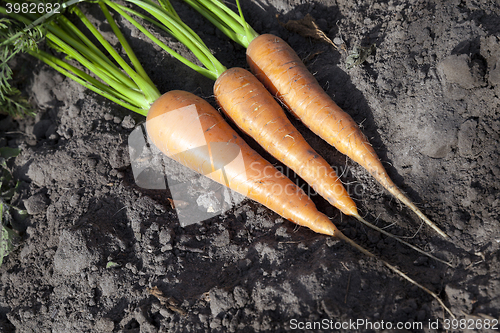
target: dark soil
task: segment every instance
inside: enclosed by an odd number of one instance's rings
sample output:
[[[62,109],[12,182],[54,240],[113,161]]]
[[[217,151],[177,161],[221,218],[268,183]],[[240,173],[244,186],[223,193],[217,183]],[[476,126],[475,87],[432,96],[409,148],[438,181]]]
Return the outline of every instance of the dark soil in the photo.
[[[135,184],[127,146],[129,133],[145,119],[112,104],[29,57],[18,59],[19,76],[24,75],[24,91],[37,107],[37,117],[25,120],[2,119],[2,144],[22,148],[11,169],[22,184],[14,203],[31,211],[22,240],[0,268],[0,328],[1,332],[282,332],[317,322],[334,326],[362,319],[376,325],[330,331],[383,331],[381,325],[405,323],[409,333],[444,331],[449,317],[432,297],[389,271],[385,266],[338,241],[298,227],[249,199],[223,214],[182,229],[169,202],[169,191],[143,189]],[[496,0],[349,1],[244,1],[243,10],[249,23],[260,33],[275,33],[291,44],[331,97],[360,124],[397,184],[451,237],[447,241],[438,236],[406,208],[401,206],[366,173],[292,118],[309,143],[338,170],[365,218],[387,228],[388,232],[410,237],[409,242],[453,263],[454,269],[430,259],[360,225],[356,220],[343,216],[316,195],[311,196],[319,209],[331,217],[343,232],[439,295],[465,326],[447,331],[466,331],[488,320],[499,329],[500,305],[500,7]],[[125,33],[159,90],[184,89],[213,102],[211,81],[187,69],[122,22]],[[376,44],[376,51],[361,66],[346,70],[345,57],[330,46],[285,30],[279,23],[304,17],[309,12],[330,38],[343,38],[349,51],[355,46]],[[244,51],[179,2],[173,4],[225,65],[246,67]],[[162,303],[147,291],[153,287],[179,304]],[[276,162],[251,142],[267,159]],[[111,261],[119,266],[106,268]],[[432,326],[439,319],[439,330]]]

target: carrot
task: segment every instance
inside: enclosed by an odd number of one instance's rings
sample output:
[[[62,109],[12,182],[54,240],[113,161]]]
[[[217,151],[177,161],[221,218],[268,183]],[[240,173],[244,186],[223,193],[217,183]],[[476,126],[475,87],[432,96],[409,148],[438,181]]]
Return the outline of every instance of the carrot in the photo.
[[[366,169],[376,180],[394,196],[418,215],[424,222],[435,230],[440,236],[448,237],[440,228],[419,210],[411,200],[406,197],[390,178],[373,148],[352,118],[345,112],[326,94],[312,74],[307,69],[299,57],[287,43],[279,37],[270,34],[258,35],[244,20],[237,0],[237,4],[241,17],[237,16],[221,2],[216,0],[184,0],[196,9],[231,38],[246,48],[247,60],[252,72],[261,80],[268,90],[287,106],[289,110],[317,135]]]
[[[324,215],[318,212],[313,202],[301,189],[246,144],[244,140],[232,129],[219,112],[214,109],[208,102],[190,93],[182,91],[170,91],[155,101],[148,112],[146,124],[147,133],[152,142],[166,155],[174,158],[183,165],[207,176],[217,182],[260,203],[285,218],[299,225],[307,227],[316,232],[332,236],[336,236],[339,232],[330,220]],[[219,146],[222,142],[226,151],[235,147],[240,150],[244,164],[232,163],[221,165],[224,160],[214,149],[216,142]],[[204,140],[210,148],[203,152],[194,151],[199,134],[198,122],[204,135]],[[225,174],[214,171],[223,169]]]

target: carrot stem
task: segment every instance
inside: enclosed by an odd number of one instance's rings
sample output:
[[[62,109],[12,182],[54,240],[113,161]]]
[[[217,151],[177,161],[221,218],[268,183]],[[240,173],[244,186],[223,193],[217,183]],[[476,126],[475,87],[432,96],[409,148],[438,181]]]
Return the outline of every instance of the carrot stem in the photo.
[[[217,77],[219,72],[226,70],[213,56],[208,57],[199,50],[203,48],[199,42],[190,43],[191,50],[202,63],[209,68],[204,68],[195,64],[184,57],[183,57],[163,43],[129,15],[124,12],[125,8],[110,1],[104,0],[109,6],[115,10],[136,27],[156,44],[178,60],[199,73],[211,79],[215,80]],[[175,36],[176,32],[182,36],[184,35],[177,30],[172,30],[168,29],[169,33]],[[130,2],[134,0],[126,0]],[[168,20],[164,18],[163,21]],[[172,27],[168,26],[166,27],[170,28]],[[181,31],[182,27],[180,27]]]
[[[180,18],[177,13],[174,9],[170,2],[171,1],[165,0],[158,0],[160,4],[165,10],[173,15],[178,19],[180,20]]]
[[[212,54],[198,36],[181,21],[177,20],[174,16],[162,9],[161,7],[150,5],[141,0],[125,0],[135,4],[146,11],[171,30],[173,34],[173,36],[181,42],[192,51],[195,55],[203,64],[206,68],[212,70],[217,76],[224,72],[226,69]]]
[[[220,30],[230,38],[244,47],[247,48],[251,41],[258,36],[258,33],[241,17],[237,15],[224,4],[222,2],[214,0],[183,0],[187,3],[213,24]]]
[[[147,114],[147,110],[133,106],[136,102],[128,98],[128,96],[121,93],[100,82],[86,73],[75,67],[57,58],[42,51],[28,53],[37,58],[53,68],[62,74],[72,79],[87,88],[104,97],[109,99],[117,104],[137,113],[146,116]]]
[[[86,35],[81,32],[73,23],[64,16],[61,16],[57,18],[61,24],[61,26],[66,32],[70,33],[70,32],[74,34],[74,37],[72,39],[76,40],[80,39],[92,52],[96,54],[105,62],[110,66],[116,66],[109,58],[105,56],[103,52],[98,48],[88,39]]]
[[[140,85],[142,90],[145,92],[146,96],[149,94],[150,99],[155,100],[159,97],[159,92],[155,88],[153,92],[149,92],[149,87],[154,87],[154,84],[146,73],[144,69],[124,36],[111,16],[105,4],[101,2],[98,2],[105,16],[113,31],[119,40],[122,46],[127,54],[135,69],[135,70],[146,83],[145,85],[140,79],[138,85]],[[135,76],[135,73],[132,74]]]
[[[125,71],[137,85],[150,103],[154,102],[160,95],[160,94],[149,78],[146,81],[140,74],[141,74],[147,77],[147,75],[139,64],[139,74],[130,67],[118,53],[90,22],[82,12],[77,8],[74,9],[75,14],[79,17],[86,26],[115,60]],[[117,28],[116,24],[110,23],[111,26],[116,35],[124,48],[131,58],[133,64],[137,65],[139,61],[134,61],[135,55],[132,56],[133,52],[127,42]],[[101,8],[108,22],[114,21],[113,20],[107,11],[106,6],[105,8],[101,2]]]

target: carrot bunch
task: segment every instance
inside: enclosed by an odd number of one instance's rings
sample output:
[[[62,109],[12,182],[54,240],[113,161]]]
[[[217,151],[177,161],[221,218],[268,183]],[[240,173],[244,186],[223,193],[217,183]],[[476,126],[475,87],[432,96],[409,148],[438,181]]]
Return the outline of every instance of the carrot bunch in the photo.
[[[367,170],[377,181],[395,197],[417,214],[423,221],[440,235],[446,238],[449,237],[440,228],[418,209],[415,205],[395,184],[390,178],[372,146],[355,121],[328,96],[295,52],[282,38],[269,34],[258,35],[245,21],[238,1],[239,16],[226,6],[221,0],[184,0],[229,37],[247,49],[246,54],[248,63],[252,71],[271,93],[279,99],[288,109],[292,113],[317,135]]]
[[[289,167],[310,184],[333,205],[346,214],[362,220],[353,201],[349,196],[333,168],[317,153],[313,149],[291,123],[278,103],[255,76],[243,68],[236,68],[226,69],[210,52],[196,33],[183,24],[175,11],[170,7],[165,13],[161,7],[139,0],[126,0],[142,8],[156,18],[163,28],[187,46],[204,66],[200,67],[170,50],[126,12],[139,16],[136,12],[108,1],[109,5],[166,51],[190,67],[209,78],[215,80],[214,95],[223,112],[244,132],[253,138],[267,151],[277,159]]]
[[[317,192],[345,214],[356,218],[367,226],[395,239],[421,253],[445,264],[449,264],[372,224],[363,219],[359,214],[355,204],[348,194],[334,170],[306,141],[289,120],[279,104],[256,77],[248,71],[242,68],[233,68],[227,69],[216,59],[194,31],[184,24],[168,1],[163,1],[164,7],[141,0],[126,0],[150,14],[155,20],[142,15],[130,8],[118,5],[108,0],[102,0],[105,2],[162,48],[188,66],[209,78],[215,80],[214,89],[214,95],[222,111],[238,128],[251,137],[275,158],[290,168],[314,188]],[[184,44],[198,59],[202,63],[201,67],[185,58],[169,48],[155,37],[136,20],[133,16],[145,19],[163,29]]]
[[[108,98],[120,105],[147,117],[146,126],[148,137],[163,153],[180,163],[262,204],[290,221],[309,228],[316,232],[336,237],[348,243],[366,255],[373,257],[371,253],[340,232],[327,216],[318,211],[312,201],[301,189],[252,149],[208,102],[188,92],[176,90],[161,95],[146,73],[109,12],[108,6],[125,18],[167,52],[200,73],[217,80],[214,88],[217,100],[227,115],[244,131],[249,134],[281,160],[293,166],[297,173],[315,184],[319,190],[330,202],[349,214],[360,218],[354,205],[331,167],[311,148],[287,120],[278,104],[260,82],[245,69],[227,69],[218,62],[200,38],[186,25],[181,21],[167,0],[162,0],[160,6],[148,0],[127,0],[147,12],[150,16],[108,0],[102,0],[98,4],[128,57],[129,63],[114,49],[76,6],[72,9],[78,18],[109,55],[104,54],[91,40],[65,17],[60,15],[45,24],[50,45],[75,60],[78,66],[35,48],[28,52],[58,71],[97,93]],[[132,16],[146,20],[179,39],[193,52],[204,66],[200,66],[181,56],[159,40]],[[4,7],[0,7],[0,13],[5,14],[29,26],[41,19],[37,14],[9,14]],[[431,295],[453,316],[438,296],[385,261],[381,260],[391,270]],[[235,149],[240,151],[242,163],[229,163],[219,157],[224,156],[224,149]],[[199,134],[191,133],[189,129],[200,125],[204,143],[209,147],[202,151],[195,149],[199,144]],[[317,181],[314,173],[323,168],[330,172],[321,175],[321,181]],[[81,70],[79,66],[87,68],[91,74]]]
[[[356,217],[368,225],[390,236],[424,254],[444,263],[445,262],[364,221],[358,214],[354,204],[342,206],[337,203],[340,201],[347,202],[351,201],[333,170],[307,143],[287,119],[278,103],[257,78],[242,68],[227,69],[217,61],[195,33],[183,23],[170,5],[162,8],[167,12],[162,12],[158,6],[138,0],[125,0],[135,4],[153,16],[160,22],[160,27],[185,44],[204,66],[200,67],[186,59],[178,59],[187,65],[208,77],[216,80],[214,87],[214,95],[223,112],[243,131],[253,138],[275,157],[294,170],[302,177],[310,182],[315,189],[322,185],[325,189],[318,191],[333,204],[348,214]],[[307,205],[299,205],[300,216],[289,213],[296,212],[295,196],[289,196],[285,193],[280,193],[278,201],[280,204],[279,209],[273,209],[273,190],[277,187],[284,189],[283,184],[273,183],[261,191],[255,192],[251,189],[249,193],[254,194],[258,202],[267,202],[265,205],[292,221],[320,233],[331,235],[343,240],[370,257],[374,255],[344,235],[330,222],[324,219],[324,215],[318,212],[311,201],[307,199]],[[148,130],[156,145],[167,154],[169,149],[162,148],[163,138],[168,137],[175,142],[175,126],[169,121],[165,121],[162,125]],[[386,261],[379,259],[394,272],[431,295],[453,316],[436,294],[413,280]],[[149,32],[125,12],[132,12],[129,8],[109,4],[117,11],[164,49],[168,50],[152,38]],[[170,108],[171,101],[165,101],[162,108]],[[322,170],[332,170],[326,174],[317,173]],[[209,119],[214,119],[215,115],[206,113]],[[341,187],[336,193],[334,189],[338,183]],[[327,196],[328,188],[333,197]],[[218,121],[211,126],[218,126]],[[344,197],[338,193],[346,193]]]

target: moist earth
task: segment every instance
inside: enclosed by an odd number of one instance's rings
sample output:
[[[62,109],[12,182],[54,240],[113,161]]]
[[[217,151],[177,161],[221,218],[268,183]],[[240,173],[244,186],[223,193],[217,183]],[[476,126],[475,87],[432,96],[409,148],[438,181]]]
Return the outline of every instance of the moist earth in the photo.
[[[500,305],[500,197],[500,7],[497,1],[300,1],[242,1],[243,13],[257,32],[278,34],[295,49],[328,94],[359,123],[395,182],[450,238],[442,239],[378,185],[362,168],[347,159],[291,117],[308,142],[337,170],[363,216],[417,246],[453,264],[453,268],[425,257],[341,214],[247,137],[249,143],[308,192],[320,211],[325,212],[344,233],[441,297],[462,325],[445,327],[451,318],[432,297],[388,270],[384,265],[341,242],[297,226],[249,199],[202,222],[182,227],[170,202],[170,190],[141,188],[135,180],[128,148],[128,136],[145,120],[100,97],[30,57],[18,58],[15,75],[36,109],[36,117],[20,120],[1,118],[1,144],[23,149],[9,166],[21,185],[13,203],[31,214],[22,227],[22,238],[0,268],[0,326],[2,332],[209,332],[356,331],[396,331],[395,323],[403,323],[407,332],[481,331],[487,319],[499,329]],[[160,92],[181,88],[205,98],[215,106],[211,82],[170,57],[125,22],[118,21]],[[225,65],[246,67],[244,49],[228,39],[181,2],[173,5]],[[302,18],[309,13],[330,39],[345,43],[346,51],[338,52],[331,46],[286,30],[281,23]],[[375,44],[375,50],[362,65],[347,70],[346,58],[356,45],[366,47]],[[191,193],[200,196],[199,205],[207,210],[206,180],[192,180]],[[82,6],[106,35],[111,31],[93,4]],[[174,165],[168,168],[180,181],[192,178],[184,169]],[[339,330],[338,325],[359,320],[373,323]],[[163,37],[172,47],[185,53],[180,44]],[[305,329],[316,321],[327,325],[315,330]]]

